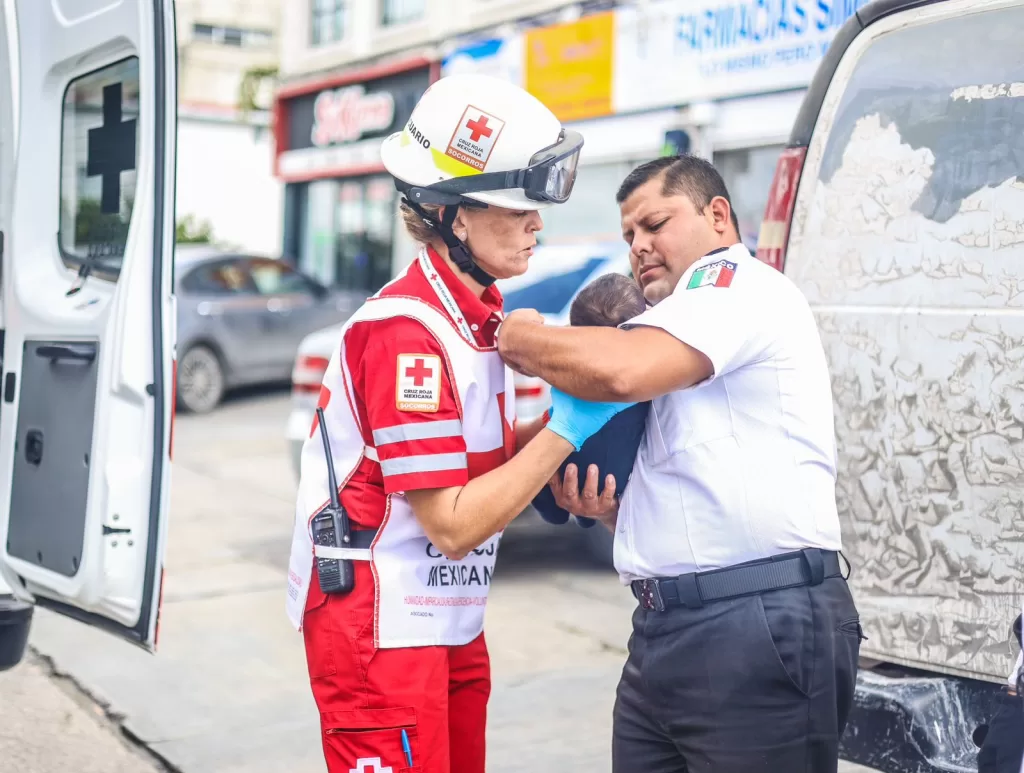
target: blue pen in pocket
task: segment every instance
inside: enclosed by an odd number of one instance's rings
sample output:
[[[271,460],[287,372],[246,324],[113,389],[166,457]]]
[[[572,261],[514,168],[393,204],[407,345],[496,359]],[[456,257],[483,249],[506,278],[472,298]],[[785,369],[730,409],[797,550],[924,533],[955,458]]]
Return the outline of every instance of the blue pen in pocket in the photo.
[[[413,768],[413,762],[410,744],[406,730],[402,728],[401,734],[403,750],[405,754],[408,768]]]

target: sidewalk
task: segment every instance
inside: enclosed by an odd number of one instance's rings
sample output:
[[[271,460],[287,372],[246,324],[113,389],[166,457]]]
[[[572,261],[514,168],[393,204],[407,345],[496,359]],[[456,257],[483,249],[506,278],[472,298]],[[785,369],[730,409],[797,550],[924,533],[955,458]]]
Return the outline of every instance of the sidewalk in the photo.
[[[54,773],[59,770],[77,773],[160,773],[160,769],[133,747],[115,723],[85,696],[76,693],[76,688],[62,677],[53,675],[45,662],[29,652],[20,665],[0,675],[0,769],[6,773]]]

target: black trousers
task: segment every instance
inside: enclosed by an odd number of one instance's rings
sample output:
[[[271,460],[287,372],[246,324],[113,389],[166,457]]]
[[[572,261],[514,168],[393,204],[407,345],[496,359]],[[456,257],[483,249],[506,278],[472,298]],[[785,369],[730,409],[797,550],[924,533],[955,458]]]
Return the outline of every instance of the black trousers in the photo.
[[[978,754],[978,773],[1019,773],[1024,765],[1024,697],[1003,693],[1000,697],[997,711],[989,726],[988,733]]]
[[[716,602],[699,609],[675,608],[662,612],[635,610],[629,655],[616,693],[613,736],[613,773],[835,773],[838,765],[838,745],[853,702],[861,634],[858,614],[845,579],[831,577],[817,586],[795,588]]]

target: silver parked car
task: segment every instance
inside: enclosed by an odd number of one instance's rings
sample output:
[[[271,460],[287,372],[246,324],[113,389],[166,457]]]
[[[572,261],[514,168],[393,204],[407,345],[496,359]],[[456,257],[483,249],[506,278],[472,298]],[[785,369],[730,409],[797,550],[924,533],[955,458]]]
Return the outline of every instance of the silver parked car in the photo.
[[[253,255],[223,252],[209,246],[178,246],[175,256],[178,332],[177,402],[180,409],[201,414],[214,409],[229,388],[261,383],[287,382],[291,374],[299,342],[310,332],[345,321],[366,294],[330,290],[281,260]]]

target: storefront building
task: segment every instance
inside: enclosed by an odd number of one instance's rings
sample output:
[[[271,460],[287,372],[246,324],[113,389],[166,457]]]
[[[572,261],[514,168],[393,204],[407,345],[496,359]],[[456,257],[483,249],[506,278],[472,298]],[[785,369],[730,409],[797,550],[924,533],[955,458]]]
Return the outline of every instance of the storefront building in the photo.
[[[569,203],[546,211],[542,239],[547,243],[620,238],[615,191],[634,166],[664,153],[687,150],[711,159],[726,180],[740,224],[743,242],[754,248],[775,166],[812,77],[837,29],[868,0],[656,0],[643,4],[626,4],[567,23],[538,28],[523,24],[522,29],[500,37],[464,39],[442,62],[442,75],[458,72],[485,72],[512,80],[533,93],[585,138],[578,181]]]
[[[409,250],[395,245],[402,236],[397,217],[397,191],[379,160],[382,139],[403,127],[420,97],[435,78],[438,70],[427,58],[417,57],[282,87],[275,102],[276,176],[285,183],[283,255],[298,267],[326,285],[373,293],[391,279],[396,269],[394,257]]]
[[[755,246],[774,170],[812,76],[839,27],[869,0],[650,0],[643,2],[536,0],[496,4],[488,0],[402,0],[403,14],[391,13],[396,4],[311,0],[286,4],[282,68],[287,81],[275,100],[276,175],[285,185],[283,255],[328,285],[375,292],[416,254],[397,218],[397,193],[379,161],[381,139],[404,126],[417,99],[437,77],[458,72],[485,72],[524,86],[585,137],[578,182],[569,203],[545,210],[541,243],[621,240],[615,192],[625,176],[638,164],[668,152],[687,150],[711,159],[726,180],[747,246]]]

